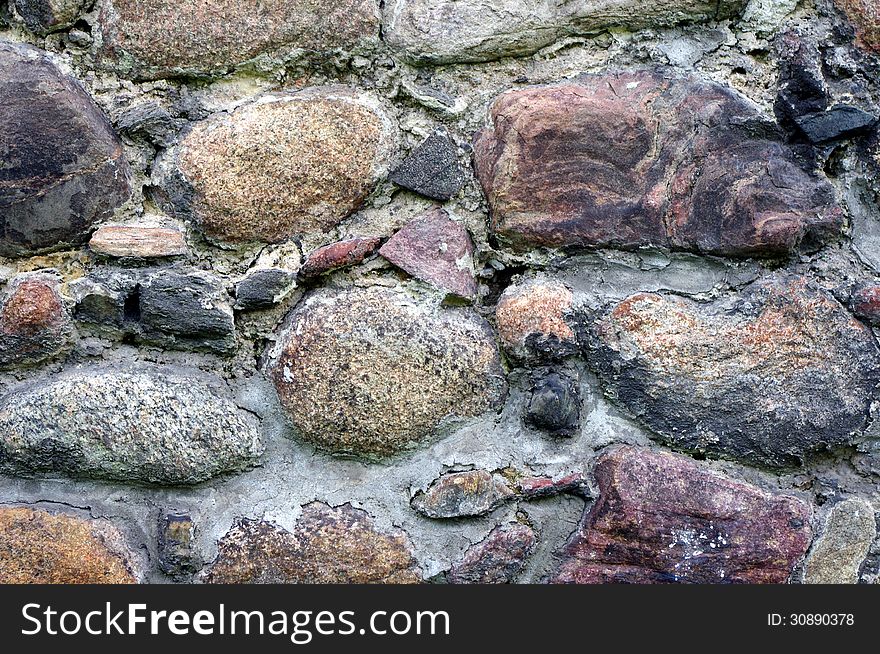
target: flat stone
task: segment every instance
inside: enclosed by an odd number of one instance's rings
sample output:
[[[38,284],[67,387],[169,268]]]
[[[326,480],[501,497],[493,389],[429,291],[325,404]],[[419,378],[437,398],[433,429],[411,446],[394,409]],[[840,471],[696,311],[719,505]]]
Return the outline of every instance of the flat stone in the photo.
[[[737,15],[746,4],[741,0],[673,0],[660,4],[643,0],[621,0],[578,2],[546,2],[535,0],[391,0],[384,5],[384,39],[414,63],[446,63],[491,61],[504,57],[530,54],[564,37],[600,32],[613,27],[635,29],[676,25],[681,23],[723,19]]]
[[[88,95],[74,79],[62,73],[44,52],[31,46],[2,42],[0,47],[0,131],[4,136],[4,165],[0,175],[0,256],[21,256],[83,242],[93,224],[110,216],[130,195],[130,171],[120,142],[109,123]]]
[[[519,498],[526,500],[540,499],[557,496],[563,494],[569,494],[582,497],[590,497],[590,485],[588,479],[583,473],[575,472],[557,478],[545,476],[537,476],[517,474],[511,482],[511,486]]]
[[[392,172],[389,178],[393,183],[429,198],[444,202],[449,200],[461,190],[464,184],[464,177],[458,159],[457,148],[448,135],[441,132],[435,132],[409,154],[400,166]]]
[[[185,514],[165,513],[159,517],[157,546],[159,559],[158,558],[159,569],[164,573],[178,579],[186,577],[199,571],[203,565],[195,543],[196,535],[196,527],[191,516]]]
[[[473,243],[466,229],[460,223],[453,221],[443,209],[435,209],[413,219],[382,246],[379,254],[414,277],[460,297],[471,299],[476,296],[477,288],[474,278]]]
[[[404,291],[380,287],[355,288],[342,291],[320,290],[305,297],[294,310],[271,355],[267,371],[299,436],[332,452],[377,456],[391,455],[430,437],[445,420],[475,416],[499,407],[506,394],[506,384],[494,338],[488,324],[469,308],[443,308],[414,299]]]
[[[206,575],[207,583],[240,584],[281,583],[288,584],[421,583],[422,577],[412,553],[412,546],[406,534],[398,529],[384,531],[377,528],[372,519],[365,511],[346,505],[334,508],[315,501],[305,507],[292,533],[270,522],[240,519],[220,541],[218,556]]]
[[[132,555],[119,531],[107,521],[90,519],[23,507],[0,507],[0,584],[137,584]]]
[[[85,8],[86,0],[13,0],[12,3],[15,9],[29,30],[41,35],[68,28],[75,23],[77,19]]]
[[[575,349],[576,337],[568,318],[573,308],[574,300],[571,290],[561,282],[550,280],[530,280],[524,283],[512,284],[503,292],[496,306],[496,322],[502,345],[508,353],[517,358],[526,358],[534,354],[567,354]]]
[[[460,561],[453,565],[447,575],[447,582],[453,584],[508,584],[514,582],[536,547],[537,539],[534,530],[523,524],[514,523],[495,527],[485,540],[470,547]]]
[[[806,553],[811,539],[811,506],[795,497],[769,494],[748,484],[728,479],[686,457],[643,448],[621,447],[601,456],[594,471],[601,495],[561,553],[562,562],[550,581],[562,583],[786,583]]]
[[[225,473],[239,472],[256,465],[264,449],[257,418],[237,406],[229,397],[219,380],[207,381],[204,375],[167,366],[154,366],[130,370],[84,367],[41,381],[30,382],[7,392],[0,402],[0,471],[18,475],[46,474],[170,485],[195,484]]]
[[[735,299],[701,303],[669,295],[639,294],[627,298],[592,326],[589,361],[598,374],[606,393],[667,442],[682,449],[773,467],[800,465],[809,454],[849,445],[865,425],[874,388],[880,379],[880,356],[870,330],[849,315],[837,301],[802,277],[774,276],[750,286]]]
[[[877,534],[875,514],[872,504],[860,499],[848,499],[835,505],[826,517],[822,534],[815,542],[805,562],[804,583],[813,584],[858,584],[860,569]]]
[[[236,302],[234,308],[244,311],[252,311],[270,308],[285,298],[296,286],[296,274],[288,270],[277,268],[269,268],[250,271],[235,287]]]
[[[361,50],[378,41],[379,12],[377,0],[330,0],[319,3],[309,0],[213,0],[209,6],[198,0],[186,0],[170,3],[163,0],[101,0],[99,26],[103,44],[101,55],[106,65],[125,76],[152,79],[182,75],[222,74],[263,54],[281,60],[308,51],[330,52]]]
[[[583,76],[560,84],[513,91],[501,95],[490,108],[490,126],[477,134],[474,145],[476,170],[489,202],[492,228],[501,240],[518,250],[533,247],[581,247],[635,249],[646,245],[725,256],[774,256],[798,250],[811,250],[840,232],[844,218],[827,180],[803,171],[774,128],[767,124],[754,104],[730,89],[694,76],[680,77],[656,69]]]
[[[877,123],[878,117],[856,107],[845,105],[838,105],[821,112],[813,113],[797,117],[796,121],[798,126],[810,141],[814,143],[824,143],[851,137],[868,131]]]
[[[874,0],[834,0],[834,4],[842,11],[854,26],[856,33],[856,43],[867,51],[880,52],[880,8]]]
[[[313,278],[343,268],[361,263],[381,245],[381,237],[358,237],[337,242],[317,249],[310,253],[299,272],[300,277],[306,279]]]
[[[579,387],[577,381],[562,373],[551,371],[538,376],[533,383],[530,400],[526,410],[525,420],[534,427],[556,437],[572,437],[580,430],[580,410],[581,400]]]
[[[260,242],[278,243],[299,235],[326,233],[359,208],[383,176],[395,145],[394,125],[376,100],[343,87],[324,87],[293,93],[268,94],[227,114],[219,114],[193,125],[182,137],[179,147],[172,149],[157,165],[153,176],[163,191],[167,210],[180,217],[194,220],[211,240],[233,243]]]
[[[188,251],[183,233],[177,229],[141,226],[106,226],[100,228],[93,234],[89,243],[89,248],[95,253],[111,257],[148,259],[170,257],[186,255]]]
[[[444,474],[434,481],[426,491],[417,493],[411,501],[411,505],[415,510],[429,518],[442,519],[469,517],[487,514],[513,495],[513,491],[501,480],[496,478],[486,469]]]
[[[19,275],[10,282],[0,303],[0,368],[39,363],[51,358],[63,351],[68,343],[70,335],[70,321],[59,292],[60,281],[55,275],[42,273]]]

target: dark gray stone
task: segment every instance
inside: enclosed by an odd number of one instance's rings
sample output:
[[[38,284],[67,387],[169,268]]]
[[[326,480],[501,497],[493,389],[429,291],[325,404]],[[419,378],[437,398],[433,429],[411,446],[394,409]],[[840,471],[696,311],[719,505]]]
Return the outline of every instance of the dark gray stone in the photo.
[[[86,0],[12,0],[16,10],[29,30],[42,35],[67,28],[75,22],[85,7]]]
[[[117,121],[117,127],[120,132],[132,138],[139,138],[163,147],[170,147],[175,141],[178,133],[185,121],[175,118],[161,106],[153,102],[146,102],[130,108],[123,113]]]
[[[818,144],[850,137],[869,131],[877,121],[877,117],[854,106],[838,105],[827,110],[796,117],[795,122],[810,142]]]
[[[235,293],[236,297],[235,308],[242,311],[252,311],[270,308],[279,302],[295,287],[296,275],[288,270],[273,268],[252,271],[236,285]]]
[[[158,545],[159,567],[162,572],[178,579],[194,574],[201,569],[203,562],[195,546],[196,526],[191,517],[185,514],[165,513],[159,517]]]
[[[429,198],[442,201],[447,201],[462,189],[464,182],[464,178],[458,162],[456,146],[447,135],[441,132],[435,132],[416,148],[390,176],[392,182]]]
[[[541,376],[535,381],[526,414],[526,421],[535,427],[557,437],[570,437],[576,434],[580,425],[580,410],[581,400],[579,388],[576,381],[561,373],[551,372]]]

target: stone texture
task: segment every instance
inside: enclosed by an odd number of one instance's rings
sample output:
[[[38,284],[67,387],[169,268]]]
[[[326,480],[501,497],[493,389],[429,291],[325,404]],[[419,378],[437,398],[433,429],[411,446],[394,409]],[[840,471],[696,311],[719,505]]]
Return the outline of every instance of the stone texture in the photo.
[[[506,395],[506,383],[490,327],[470,309],[445,309],[414,299],[404,291],[378,287],[315,291],[297,305],[269,362],[268,372],[297,433],[304,439],[334,452],[376,456],[393,454],[430,436],[446,418],[475,416],[497,407]]]
[[[158,541],[157,546],[159,558],[158,564],[161,571],[175,578],[182,578],[197,572],[202,568],[202,561],[195,544],[196,528],[191,516],[184,514],[167,513],[160,515],[158,523]]]
[[[471,299],[476,295],[477,287],[474,278],[474,245],[466,229],[459,223],[451,219],[443,209],[435,209],[413,219],[382,246],[378,254],[411,275],[440,289],[461,297]]]
[[[611,247],[628,249],[651,245],[725,256],[779,255],[797,249],[812,249],[841,231],[842,215],[828,181],[804,172],[754,105],[730,89],[694,76],[680,77],[656,69],[585,76],[558,85],[528,88],[502,94],[491,107],[490,124],[475,139],[475,166],[490,206],[492,227],[502,240],[517,248],[540,246]]]
[[[70,334],[70,321],[59,292],[59,280],[55,275],[38,273],[19,276],[11,281],[0,304],[0,369],[13,366],[40,363],[62,352],[68,342]]]
[[[725,478],[686,457],[641,448],[621,447],[601,456],[594,471],[601,495],[561,553],[562,562],[550,581],[557,583],[785,583],[804,556],[811,540],[809,505],[793,497],[768,494],[750,485]]]
[[[497,302],[495,317],[501,343],[507,352],[518,358],[524,358],[534,353],[549,354],[559,354],[570,353],[574,348],[576,336],[567,318],[573,307],[574,298],[570,289],[560,282],[549,280],[530,280],[526,282],[508,286]]]
[[[880,326],[880,285],[871,283],[867,283],[859,286],[855,289],[850,299],[850,304],[855,315],[864,320],[873,326]]]
[[[443,519],[469,517],[487,514],[514,494],[503,481],[496,478],[487,470],[474,470],[443,475],[434,481],[426,491],[417,493],[413,498],[411,504],[414,509],[428,518]]]
[[[132,556],[119,532],[107,521],[86,519],[71,515],[57,514],[38,509],[0,506],[0,584],[137,584]]]
[[[99,6],[105,63],[125,75],[150,79],[182,75],[219,74],[266,53],[277,58],[303,51],[330,51],[359,49],[378,39],[379,14],[376,0],[213,0],[209,5],[199,0],[101,0]]]
[[[385,173],[395,139],[393,125],[379,104],[367,95],[358,95],[344,87],[322,87],[295,93],[268,94],[227,114],[220,114],[196,124],[183,135],[180,146],[159,164],[155,182],[163,187],[168,210],[184,218],[194,219],[210,239],[234,243],[257,241],[276,243],[307,233],[325,233],[357,209]]]
[[[552,371],[538,375],[533,384],[530,398],[526,411],[525,420],[534,427],[556,437],[572,437],[580,430],[580,410],[581,400],[579,387],[577,381],[562,373]]]
[[[0,471],[18,475],[53,474],[159,484],[195,484],[224,473],[241,471],[255,465],[264,449],[256,417],[238,408],[220,387],[220,381],[207,382],[201,375],[168,366],[154,366],[129,370],[83,367],[46,380],[31,382],[7,392],[0,402]]]
[[[866,423],[872,392],[880,377],[880,356],[870,331],[852,317],[833,298],[812,286],[805,277],[773,276],[751,286],[734,301],[720,300],[702,304],[673,296],[640,294],[627,298],[592,326],[590,362],[599,374],[606,393],[666,441],[683,449],[770,466],[798,465],[811,453],[848,445]]]
[[[364,511],[345,505],[335,508],[316,502],[303,507],[303,513],[292,533],[266,521],[239,520],[220,542],[218,557],[206,575],[207,583],[361,584],[366,583],[420,583],[421,574],[411,552],[411,545],[405,533],[396,529],[388,532],[377,529],[369,515]]]
[[[392,172],[389,178],[393,183],[429,198],[444,202],[449,200],[461,190],[464,184],[464,177],[458,161],[457,148],[448,135],[442,132],[435,132],[409,154],[399,167]]]
[[[519,473],[513,474],[510,482],[518,497],[525,500],[531,500],[552,497],[562,494],[570,494],[583,497],[590,497],[589,483],[584,473],[569,473],[559,478],[543,476],[535,476]]]
[[[252,311],[270,308],[286,297],[296,287],[296,274],[288,270],[277,268],[269,268],[250,271],[235,287],[236,302],[234,308],[244,311]]]
[[[3,136],[4,164],[0,172],[0,256],[18,256],[85,240],[92,224],[108,216],[129,197],[129,169],[121,144],[104,116],[77,82],[62,73],[42,51],[28,45],[0,43],[0,126]]]
[[[151,259],[186,255],[188,251],[183,233],[176,229],[141,226],[106,226],[100,228],[93,234],[89,243],[89,248],[95,253],[111,257]]]
[[[530,54],[566,36],[599,32],[613,26],[634,29],[732,17],[739,13],[746,3],[741,0],[670,0],[661,4],[637,0],[621,0],[578,2],[548,2],[537,0],[391,0],[384,5],[384,33],[386,41],[409,59],[418,63],[440,63],[490,61],[503,57]]]
[[[317,249],[310,253],[299,272],[300,277],[306,279],[313,278],[336,270],[363,262],[365,258],[374,252],[380,245],[381,239],[377,237],[358,237],[337,242]]]
[[[38,34],[45,34],[70,27],[77,19],[85,7],[87,0],[13,0],[12,4],[19,15],[30,30]]]
[[[533,529],[523,524],[514,523],[495,527],[485,540],[470,547],[460,561],[454,564],[447,575],[448,584],[504,584],[513,583],[536,547],[537,538]]]
[[[834,4],[844,13],[854,26],[856,33],[856,41],[858,45],[872,52],[880,52],[880,9],[875,0],[834,0]]]
[[[849,499],[835,505],[826,517],[823,533],[815,542],[805,562],[804,583],[815,584],[854,584],[858,582],[860,569],[876,536],[876,525],[875,514],[872,504],[860,499]]]
[[[796,120],[798,126],[810,142],[818,144],[843,139],[867,132],[877,123],[877,117],[856,107],[847,105],[838,105],[824,111],[798,116]]]

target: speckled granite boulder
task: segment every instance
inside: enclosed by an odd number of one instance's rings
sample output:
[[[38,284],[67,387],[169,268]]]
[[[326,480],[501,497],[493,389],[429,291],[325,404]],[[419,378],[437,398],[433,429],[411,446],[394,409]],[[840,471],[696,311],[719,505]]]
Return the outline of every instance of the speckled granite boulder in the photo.
[[[378,456],[393,454],[428,437],[444,419],[479,415],[498,406],[507,391],[493,335],[487,323],[469,309],[444,309],[423,301],[417,301],[406,292],[380,287],[317,291],[297,305],[270,361],[268,371],[295,429],[302,438],[334,452]]]
[[[507,353],[517,358],[524,359],[540,355],[551,355],[569,353],[575,349],[576,335],[570,323],[570,315],[574,308],[574,295],[564,283],[554,280],[534,279],[508,286],[497,302],[495,316],[501,342]]]
[[[195,484],[224,473],[241,471],[256,464],[264,448],[256,417],[239,408],[225,395],[220,382],[208,382],[199,374],[168,367],[145,367],[128,371],[85,367],[45,380],[35,381],[7,392],[0,402],[0,470],[12,474],[53,474],[157,484]]]

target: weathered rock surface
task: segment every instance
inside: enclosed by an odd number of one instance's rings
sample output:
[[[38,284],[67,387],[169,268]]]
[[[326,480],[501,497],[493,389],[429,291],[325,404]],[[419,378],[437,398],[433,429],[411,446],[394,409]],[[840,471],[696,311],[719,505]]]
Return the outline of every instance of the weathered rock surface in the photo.
[[[67,344],[70,333],[70,321],[59,292],[59,280],[55,275],[38,273],[19,276],[11,281],[0,304],[0,368],[41,362],[60,353]]]
[[[874,0],[834,0],[834,4],[846,15],[856,29],[856,41],[861,47],[874,52],[880,52],[880,8]]]
[[[537,376],[533,384],[530,400],[526,410],[525,419],[531,425],[556,437],[570,437],[576,434],[580,427],[580,412],[581,400],[579,387],[576,380],[563,373],[551,371]]]
[[[880,285],[871,283],[859,285],[856,289],[855,288],[850,299],[850,304],[855,315],[864,320],[873,326],[880,326]]]
[[[561,553],[562,562],[550,581],[557,583],[785,583],[806,553],[811,538],[809,505],[793,497],[768,494],[750,485],[725,478],[686,457],[640,448],[622,447],[602,455],[594,470],[601,495]]]
[[[877,122],[877,117],[857,107],[846,105],[838,105],[824,111],[803,115],[796,118],[797,125],[810,142],[818,144],[825,143],[850,137],[869,131]]]
[[[447,134],[435,132],[416,148],[410,154],[391,174],[389,178],[393,183],[429,198],[444,202],[449,200],[460,191],[464,184],[464,177],[458,159],[456,147]]]
[[[20,507],[0,507],[0,584],[128,584],[137,583],[131,554],[118,530],[106,521],[86,519],[71,515],[55,514],[42,510]]]
[[[85,7],[87,0],[13,0],[12,4],[17,12],[21,17],[28,29],[38,34],[43,34],[67,28],[75,22]]]
[[[235,291],[236,299],[235,308],[244,311],[250,311],[270,308],[279,302],[291,292],[296,285],[296,274],[288,270],[279,268],[267,268],[250,271],[236,286]]]
[[[343,87],[324,87],[293,93],[268,94],[227,114],[219,114],[195,124],[182,138],[180,146],[169,153],[154,173],[157,184],[163,187],[169,211],[199,224],[209,238],[226,242],[280,242],[305,233],[325,233],[356,210],[385,173],[395,139],[393,125],[376,100]]]
[[[858,582],[860,569],[876,536],[876,521],[873,506],[862,499],[849,499],[835,505],[826,518],[822,535],[817,539],[806,560],[804,571],[804,582],[812,584],[854,584]]]
[[[486,470],[474,470],[443,475],[434,481],[426,491],[417,493],[410,502],[414,509],[427,517],[438,519],[445,519],[478,516],[488,513],[515,494],[506,484]]]
[[[266,521],[239,520],[220,542],[218,557],[205,576],[208,583],[252,583],[327,584],[374,583],[420,583],[421,574],[411,552],[411,545],[405,533],[399,530],[384,532],[376,528],[370,516],[364,511],[345,505],[335,508],[316,502],[303,507],[303,513],[292,533]]]
[[[202,566],[202,560],[195,545],[196,527],[191,517],[185,514],[165,513],[159,517],[157,550],[159,557],[158,564],[161,571],[175,578],[181,578],[198,572]]]
[[[100,22],[104,46],[102,52],[107,64],[123,75],[150,79],[183,75],[216,74],[223,73],[264,53],[281,58],[303,51],[356,50],[378,39],[379,13],[377,0],[214,0],[208,5],[198,0],[171,2],[164,0],[101,0]]]
[[[380,246],[381,239],[377,237],[356,237],[321,247],[310,253],[299,272],[300,277],[305,279],[312,278],[349,266],[355,265],[362,262]]]
[[[538,540],[533,529],[523,524],[513,523],[496,527],[485,540],[470,547],[460,561],[454,564],[447,575],[448,584],[504,584],[514,582],[534,550]]]
[[[92,224],[108,216],[129,197],[129,168],[120,142],[104,116],[77,82],[60,71],[44,52],[30,46],[0,42],[0,131],[3,135],[4,163],[0,173],[0,256],[18,256],[85,240]]]
[[[264,448],[256,417],[238,408],[214,382],[169,366],[127,370],[81,368],[46,380],[33,382],[8,392],[0,401],[0,470],[13,474],[56,474],[158,484],[195,484],[224,473],[241,471],[256,464]]]
[[[152,259],[185,255],[188,251],[183,233],[177,229],[141,226],[119,226],[102,226],[93,234],[89,242],[89,248],[95,253],[111,257]]]
[[[660,4],[636,0],[621,0],[577,2],[547,2],[539,0],[392,0],[385,4],[384,32],[387,42],[415,62],[438,63],[488,61],[503,57],[530,54],[564,36],[597,32],[612,27],[639,28],[727,18],[738,14],[746,3],[741,0],[673,0]]]
[[[587,75],[566,83],[514,91],[501,95],[491,107],[491,125],[475,137],[476,171],[488,198],[494,232],[514,247],[560,246],[633,248],[652,245],[726,256],[779,255],[799,248],[812,249],[841,231],[842,215],[829,182],[800,170],[791,151],[762,119],[756,107],[730,89],[694,76],[679,78],[659,70]]]
[[[474,277],[474,245],[466,229],[459,223],[451,219],[444,209],[434,209],[412,220],[383,245],[379,251],[380,255],[409,274],[440,289],[461,297],[471,299],[476,295],[477,287]]]
[[[561,282],[549,280],[532,280],[519,284],[514,284],[505,289],[496,306],[496,322],[502,345],[508,353],[518,358],[525,358],[532,354],[565,354],[574,350],[576,335],[568,321],[568,315],[573,309],[574,299],[571,290]]]
[[[506,394],[506,384],[494,338],[488,324],[469,309],[445,309],[414,300],[406,292],[380,287],[316,291],[299,303],[280,338],[279,347],[269,362],[268,373],[299,436],[333,452],[377,456],[393,454],[428,437],[447,418],[475,416],[497,407]]]
[[[592,350],[588,358],[599,375],[607,394],[670,444],[684,449],[770,466],[797,465],[814,452],[846,445],[865,426],[873,390],[880,379],[880,356],[870,331],[847,313],[833,298],[812,286],[805,277],[777,276],[752,285],[734,303],[723,300],[702,304],[673,296],[640,293],[623,301],[592,326]]]

